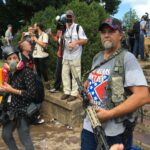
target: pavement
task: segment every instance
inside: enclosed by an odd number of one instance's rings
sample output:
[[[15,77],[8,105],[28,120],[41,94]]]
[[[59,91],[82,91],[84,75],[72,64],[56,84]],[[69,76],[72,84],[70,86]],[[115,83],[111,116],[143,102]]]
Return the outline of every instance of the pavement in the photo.
[[[81,129],[80,127],[71,129],[73,128],[64,125],[53,119],[41,125],[32,125],[31,128],[31,135],[35,150],[79,150],[80,148],[80,133]],[[17,132],[15,130],[14,135],[15,139],[17,142],[17,143],[19,150],[24,150],[24,149],[20,142],[18,138]],[[0,140],[0,150],[8,150],[6,146],[3,142],[3,140]],[[2,130],[2,129],[0,126],[0,135]]]

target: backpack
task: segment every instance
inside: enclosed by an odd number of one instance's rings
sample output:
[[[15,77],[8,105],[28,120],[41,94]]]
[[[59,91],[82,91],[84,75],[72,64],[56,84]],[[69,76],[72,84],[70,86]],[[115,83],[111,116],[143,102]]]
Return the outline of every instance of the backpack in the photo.
[[[36,96],[35,100],[34,98],[32,102],[36,104],[42,103],[44,99],[45,96],[44,87],[43,83],[41,79],[38,75],[34,73],[34,76],[36,88],[37,93]],[[22,72],[22,76],[21,74],[22,78],[23,78],[25,74],[25,68]]]
[[[36,97],[33,101],[35,104],[42,103],[44,99],[45,95],[43,82],[42,81],[40,77],[36,74],[35,75],[35,81],[37,93]]]
[[[76,31],[78,35],[78,40],[79,38],[79,28],[80,26],[81,25],[77,24],[76,29]]]

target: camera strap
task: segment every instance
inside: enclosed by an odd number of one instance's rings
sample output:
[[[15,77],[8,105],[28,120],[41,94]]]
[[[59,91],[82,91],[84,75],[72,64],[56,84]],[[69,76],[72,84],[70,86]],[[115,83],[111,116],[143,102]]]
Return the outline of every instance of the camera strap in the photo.
[[[75,25],[73,23],[73,27],[69,30],[67,27],[66,30],[72,43],[72,35]]]

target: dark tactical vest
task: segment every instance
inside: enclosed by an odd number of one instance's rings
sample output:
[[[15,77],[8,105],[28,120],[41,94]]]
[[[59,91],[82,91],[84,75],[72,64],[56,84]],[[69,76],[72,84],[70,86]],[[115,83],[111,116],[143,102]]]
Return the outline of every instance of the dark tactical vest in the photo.
[[[112,108],[117,106],[121,103],[125,101],[132,93],[131,92],[128,88],[124,88],[125,75],[124,64],[124,57],[127,51],[128,50],[122,49],[121,48],[121,52],[117,55],[115,57],[115,61],[114,66],[111,73],[110,78],[107,85],[106,90],[109,99],[106,102],[107,107],[108,109],[112,109]],[[115,119],[117,123],[118,122],[122,122],[127,119],[127,120],[132,119],[137,118],[137,112],[134,112],[129,114]]]

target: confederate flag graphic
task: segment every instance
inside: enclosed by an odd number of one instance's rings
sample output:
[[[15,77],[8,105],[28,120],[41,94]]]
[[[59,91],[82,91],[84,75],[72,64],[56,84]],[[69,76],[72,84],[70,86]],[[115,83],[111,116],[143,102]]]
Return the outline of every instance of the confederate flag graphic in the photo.
[[[104,103],[103,100],[105,92],[105,88],[107,84],[109,77],[109,75],[96,73],[97,72],[92,72],[91,74],[91,78],[87,81],[89,81],[88,94],[89,98],[93,100],[95,104],[101,107],[103,107],[104,104],[102,103]]]

